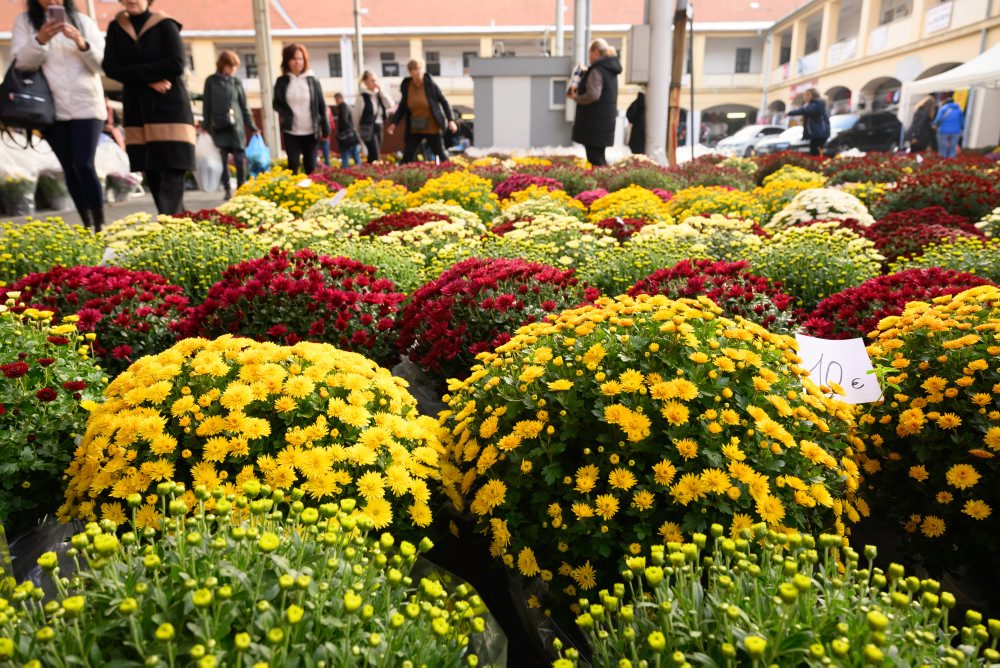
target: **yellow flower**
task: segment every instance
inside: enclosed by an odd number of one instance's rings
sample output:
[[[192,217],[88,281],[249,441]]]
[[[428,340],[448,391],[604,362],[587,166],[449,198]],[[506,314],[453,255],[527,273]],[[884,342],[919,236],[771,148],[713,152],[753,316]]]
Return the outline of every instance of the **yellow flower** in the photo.
[[[385,492],[385,482],[381,474],[375,471],[368,471],[362,475],[356,480],[356,484],[358,492],[366,501],[379,498],[384,498]]]
[[[662,460],[653,466],[654,478],[657,484],[665,486],[670,485],[676,474],[676,468],[672,463],[666,460]]]
[[[634,475],[629,470],[622,468],[615,468],[609,475],[609,484],[614,488],[627,491],[636,485],[637,481]]]
[[[666,401],[661,408],[661,415],[666,419],[668,423],[674,426],[682,425],[688,423],[690,411],[684,404],[676,401]]]
[[[919,482],[923,482],[929,478],[929,475],[924,465],[915,465],[910,467],[909,472],[909,477],[913,478]]]
[[[748,529],[753,525],[753,519],[748,515],[740,513],[735,513],[732,518],[732,523],[730,529],[730,534],[733,539],[739,538],[743,530]]]
[[[964,506],[962,512],[971,517],[977,520],[982,520],[987,518],[991,515],[992,511],[991,507],[988,504],[981,500],[968,500]]]
[[[572,570],[571,576],[576,582],[579,587],[584,590],[589,590],[596,586],[596,572],[589,560],[582,565]]]
[[[609,494],[603,494],[596,497],[595,501],[596,513],[606,521],[612,519],[619,509],[619,501],[613,496]]]
[[[953,413],[944,413],[938,418],[937,423],[940,428],[945,429],[954,429],[962,424],[961,418]]]
[[[785,516],[785,509],[780,499],[770,495],[761,496],[757,501],[756,508],[757,512],[766,523],[773,524],[780,523]]]
[[[641,490],[634,493],[632,504],[638,511],[644,511],[653,507],[655,496],[653,493],[646,490]]]
[[[930,515],[924,518],[920,526],[920,530],[926,537],[933,538],[939,537],[945,533],[946,527],[944,520],[938,517]]]
[[[507,486],[501,481],[491,479],[482,487],[478,490],[469,510],[478,515],[485,515],[490,513],[493,509],[502,504],[505,500],[507,490]]]
[[[561,379],[547,383],[549,390],[557,392],[564,391],[571,389],[574,385],[573,381],[566,379]]]
[[[981,476],[972,465],[964,464],[956,464],[948,470],[945,477],[948,483],[954,487],[961,490],[968,489],[975,486],[979,481]]]
[[[666,521],[658,528],[658,532],[662,538],[664,544],[671,542],[683,542],[684,540],[683,533],[679,525],[674,522]]]
[[[382,529],[389,525],[392,521],[392,507],[390,503],[382,498],[375,498],[368,501],[365,507],[361,509],[363,513],[369,517],[372,521],[375,529]]]
[[[692,439],[686,438],[684,439],[675,440],[674,444],[679,454],[685,459],[691,459],[698,455],[698,444]]]
[[[699,475],[692,473],[688,473],[683,475],[679,481],[669,490],[671,494],[677,502],[686,507],[692,501],[698,500],[704,496],[706,491]]]
[[[540,569],[532,549],[528,547],[524,547],[518,554],[517,563],[519,571],[526,577],[532,577],[540,573]]]
[[[578,502],[572,504],[571,509],[577,519],[587,519],[594,516],[594,510],[589,504]]]

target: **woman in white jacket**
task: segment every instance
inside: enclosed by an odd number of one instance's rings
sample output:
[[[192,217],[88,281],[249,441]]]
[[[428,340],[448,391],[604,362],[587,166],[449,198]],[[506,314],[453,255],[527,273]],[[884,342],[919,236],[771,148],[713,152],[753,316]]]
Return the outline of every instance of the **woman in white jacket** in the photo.
[[[68,190],[85,226],[100,231],[104,219],[102,187],[95,168],[96,149],[107,115],[101,76],[105,42],[103,34],[90,17],[77,11],[73,0],[27,0],[27,11],[16,18],[11,39],[11,53],[19,70],[43,72],[51,90],[55,106],[56,123],[45,131],[44,135],[63,168]],[[48,8],[54,5],[64,7],[65,21],[49,20]]]
[[[364,71],[360,85],[360,94],[355,101],[353,117],[356,131],[358,136],[365,145],[367,150],[369,164],[379,160],[382,135],[382,131],[390,111],[394,108],[395,104],[392,99],[381,90],[376,76],[370,71]]]

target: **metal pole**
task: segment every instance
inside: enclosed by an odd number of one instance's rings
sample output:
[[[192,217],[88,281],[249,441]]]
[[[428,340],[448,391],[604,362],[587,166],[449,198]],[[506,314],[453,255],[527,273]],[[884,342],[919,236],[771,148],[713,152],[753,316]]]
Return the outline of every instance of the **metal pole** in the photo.
[[[364,61],[363,42],[361,24],[361,17],[363,13],[361,6],[361,0],[354,0],[354,24],[356,52],[356,64],[358,81],[360,81],[364,71]]]
[[[556,42],[553,56],[560,57],[564,55],[565,27],[564,15],[565,7],[562,0],[556,0]]]
[[[273,155],[277,155],[280,149],[280,140],[275,115],[272,108],[274,75],[272,67],[271,54],[272,41],[269,14],[269,0],[253,0],[256,56],[261,95],[262,129],[265,143],[269,146]]]
[[[691,74],[689,79],[690,107],[688,115],[687,132],[691,150],[691,159],[695,159],[695,150],[696,138],[699,133],[694,129],[695,119],[695,87],[694,82],[695,64],[693,60],[694,50],[694,44],[693,39],[694,35],[693,18],[694,11],[693,6],[693,2],[688,2],[687,7],[687,17],[690,24],[688,33],[689,41],[689,59]]]
[[[671,75],[671,25],[677,3],[676,0],[647,0],[646,13],[646,22],[650,25],[649,48],[649,74],[645,97],[646,139],[646,153],[659,164],[667,164],[668,111],[669,107],[669,87]]]
[[[771,122],[768,114],[770,76],[771,70],[771,64],[773,60],[773,36],[769,30],[766,39],[763,60],[763,82],[762,95],[758,123],[765,122],[769,124]]]
[[[585,38],[584,42],[588,50],[593,38],[592,33],[592,0],[585,0],[586,11],[585,18]]]
[[[586,0],[575,0],[574,7],[573,49],[574,66],[587,65],[587,36],[586,17],[587,13],[586,8]]]

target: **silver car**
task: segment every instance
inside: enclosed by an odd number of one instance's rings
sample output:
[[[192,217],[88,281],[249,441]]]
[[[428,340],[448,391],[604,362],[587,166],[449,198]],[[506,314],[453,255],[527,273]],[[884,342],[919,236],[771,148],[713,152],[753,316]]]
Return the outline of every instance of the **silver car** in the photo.
[[[757,142],[764,138],[780,134],[785,129],[780,126],[756,124],[745,126],[734,134],[718,142],[715,148],[716,152],[728,156],[746,157],[753,154],[753,149]]]
[[[791,151],[808,152],[809,148],[809,141],[802,138],[803,132],[803,126],[799,125],[788,128],[776,136],[770,136],[760,140],[756,144],[753,149],[753,153],[757,155],[764,155],[786,151]]]

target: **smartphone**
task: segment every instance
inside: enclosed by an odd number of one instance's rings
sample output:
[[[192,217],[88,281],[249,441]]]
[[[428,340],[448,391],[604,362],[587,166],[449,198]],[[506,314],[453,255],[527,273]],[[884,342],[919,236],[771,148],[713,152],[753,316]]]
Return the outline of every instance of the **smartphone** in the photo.
[[[60,24],[66,22],[66,15],[65,6],[52,4],[47,9],[47,21],[50,23]]]

